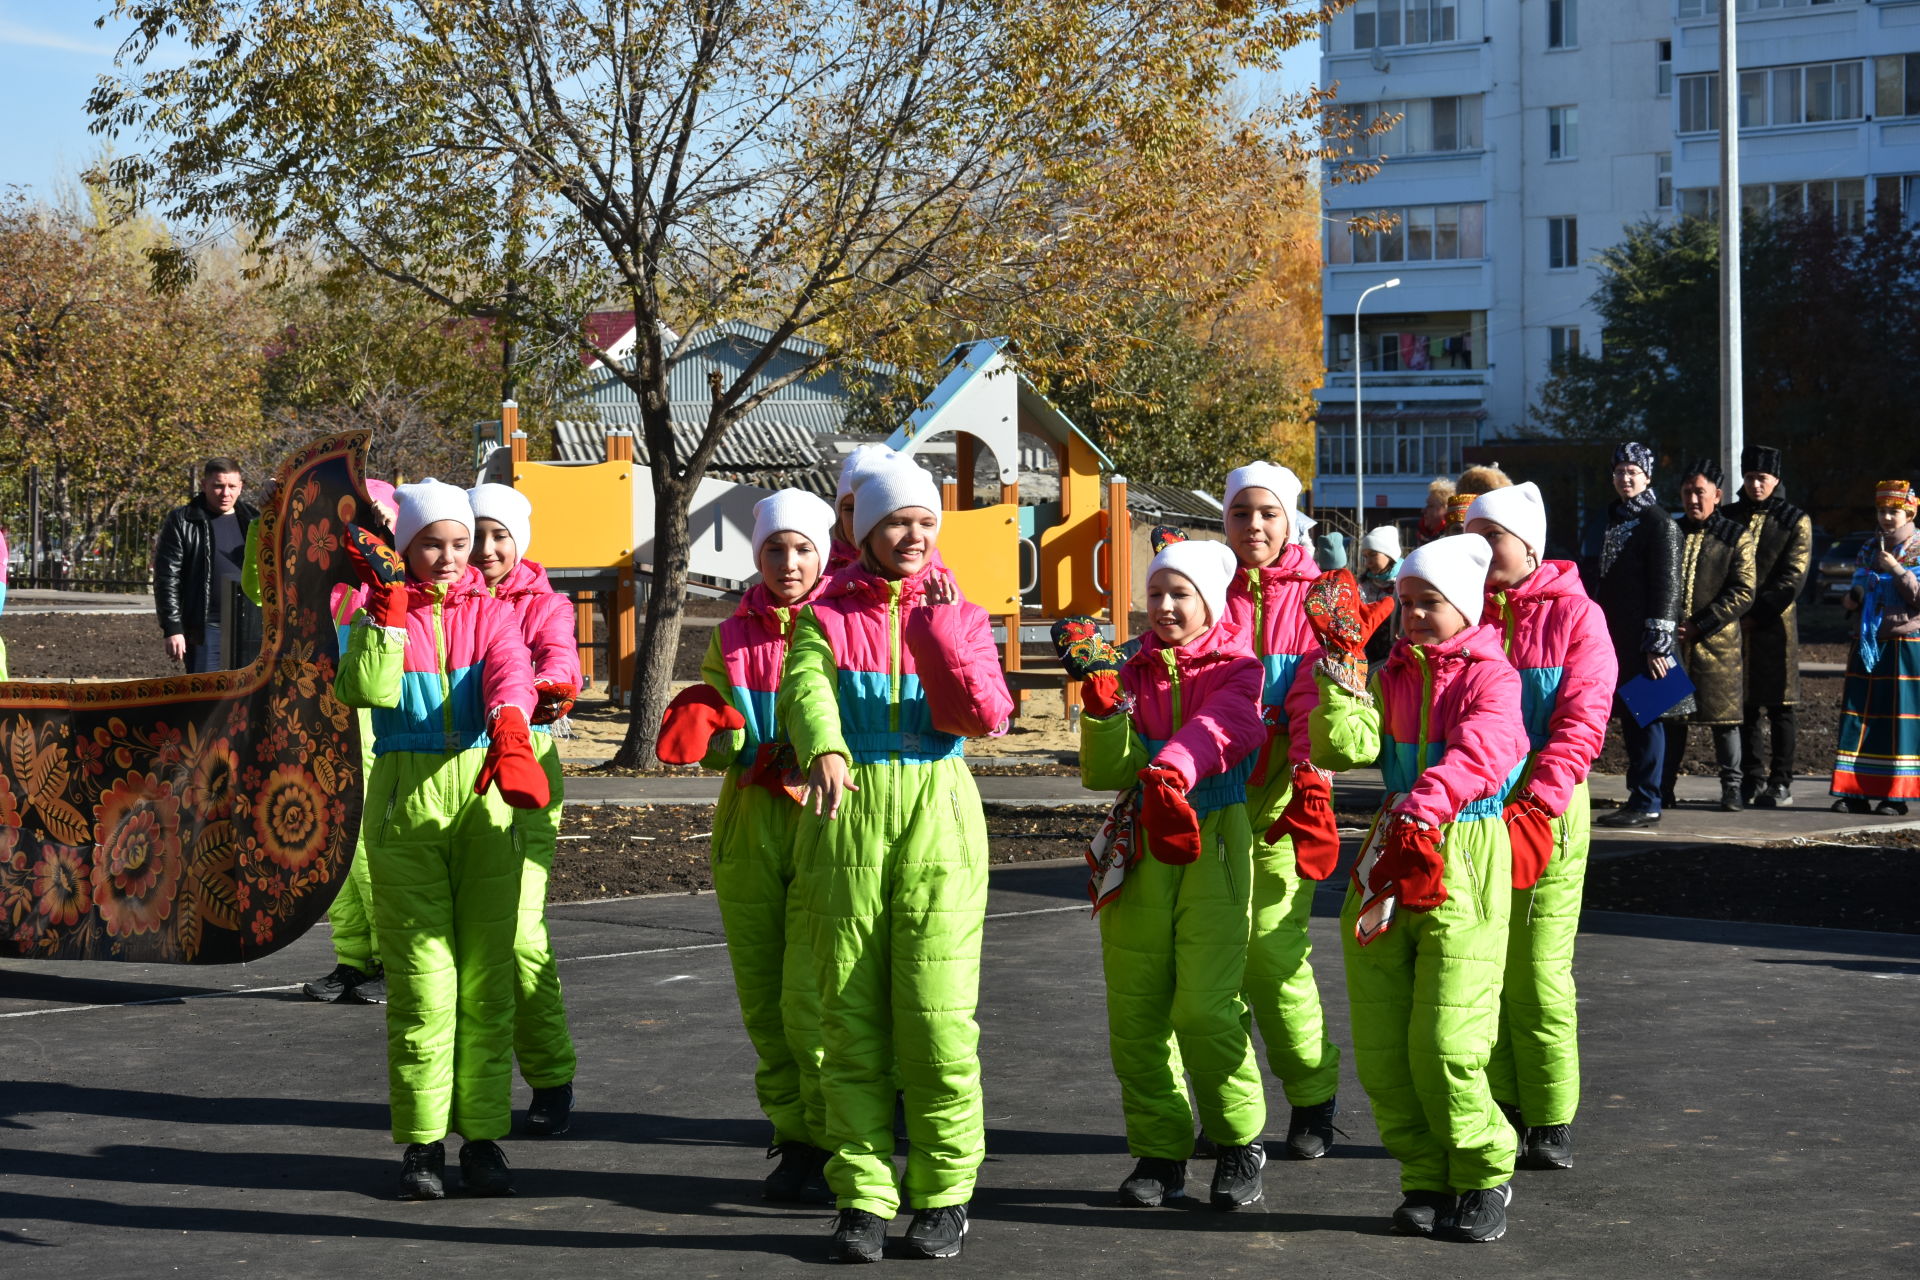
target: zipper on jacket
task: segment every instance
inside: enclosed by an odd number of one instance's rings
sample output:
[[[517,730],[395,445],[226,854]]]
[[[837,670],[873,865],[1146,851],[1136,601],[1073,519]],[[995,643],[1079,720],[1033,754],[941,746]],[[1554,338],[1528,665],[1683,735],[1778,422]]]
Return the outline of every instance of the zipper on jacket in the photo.
[[[900,731],[900,709],[903,679],[903,662],[901,657],[900,606],[901,582],[894,581],[889,583],[888,628],[890,693],[889,706],[889,731],[897,736]],[[897,748],[890,753],[894,762],[899,763],[900,754]]]
[[[1503,652],[1511,659],[1517,628],[1517,624],[1509,592],[1503,591],[1496,594],[1495,600],[1501,614],[1503,631]]]
[[[451,681],[448,666],[448,648],[445,640],[443,607],[445,598],[444,589],[437,586],[432,589],[431,623],[436,649],[436,666],[441,685],[443,729],[447,751],[450,755],[459,749],[455,728],[454,710],[451,698]]]

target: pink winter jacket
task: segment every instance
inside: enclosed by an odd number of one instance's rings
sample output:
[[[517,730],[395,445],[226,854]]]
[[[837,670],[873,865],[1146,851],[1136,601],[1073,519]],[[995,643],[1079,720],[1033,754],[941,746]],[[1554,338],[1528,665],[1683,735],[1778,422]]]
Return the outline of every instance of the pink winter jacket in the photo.
[[[1566,561],[1545,561],[1527,580],[1504,591],[1489,591],[1484,615],[1501,633],[1507,658],[1520,674],[1522,714],[1533,755],[1527,786],[1554,815],[1566,812],[1575,786],[1586,778],[1603,745],[1618,670],[1602,610],[1584,591],[1576,566]]]
[[[491,595],[511,605],[519,621],[521,633],[529,651],[535,681],[555,681],[580,689],[581,675],[572,598],[554,591],[541,564],[523,558],[500,583],[491,589]]]
[[[1497,628],[1482,623],[1436,645],[1416,646],[1401,638],[1371,678],[1372,706],[1335,688],[1312,714],[1313,764],[1338,771],[1378,762],[1388,794],[1408,793],[1394,809],[1435,826],[1454,821],[1499,817],[1508,790],[1525,762],[1529,745],[1520,711],[1520,678],[1503,654]]]
[[[1201,812],[1244,800],[1244,787],[1253,757],[1267,738],[1259,707],[1262,684],[1262,666],[1247,655],[1247,635],[1230,617],[1179,648],[1170,648],[1149,631],[1137,652],[1121,667],[1121,687],[1133,698],[1132,727],[1145,743],[1150,762],[1175,770]],[[1211,795],[1222,782],[1235,794]]]
[[[1304,719],[1318,699],[1310,670],[1320,651],[1303,609],[1307,590],[1320,574],[1308,549],[1294,543],[1270,566],[1260,569],[1241,567],[1233,576],[1227,596],[1227,618],[1240,628],[1246,652],[1261,662],[1264,676],[1260,702],[1270,738],[1287,737],[1290,762],[1305,762],[1309,752]],[[1276,762],[1267,763],[1264,776],[1252,779],[1257,787],[1281,771]]]
[[[856,765],[894,759],[921,764],[962,755],[965,736],[982,736],[1002,729],[1014,711],[985,610],[968,602],[930,608],[924,602],[928,578],[945,570],[934,562],[903,581],[883,578],[854,563],[830,580],[796,627],[785,676],[791,682],[794,661],[829,660],[837,673],[838,726],[829,726],[816,708],[801,708],[802,718],[784,717],[804,767],[826,751],[848,754]]]

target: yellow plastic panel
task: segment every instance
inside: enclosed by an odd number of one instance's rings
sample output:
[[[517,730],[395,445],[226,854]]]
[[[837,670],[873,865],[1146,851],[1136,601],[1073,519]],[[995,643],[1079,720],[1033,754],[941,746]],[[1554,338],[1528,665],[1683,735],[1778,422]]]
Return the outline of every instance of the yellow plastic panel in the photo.
[[[632,527],[634,463],[623,461],[579,466],[560,466],[531,462],[514,464],[513,486],[528,497],[532,505],[532,556],[546,568],[615,569],[630,562],[633,550]]]
[[[1063,522],[1040,533],[1038,538],[1043,610],[1050,617],[1094,614],[1105,608],[1106,598],[1098,589],[1095,579],[1094,550],[1103,535],[1105,525],[1101,518],[1101,482],[1097,458],[1083,440],[1071,436],[1064,451],[1068,463],[1061,477]]]
[[[1014,504],[1000,504],[991,507],[962,511],[944,511],[938,541],[940,554],[957,581],[966,599],[997,615],[1019,613],[1018,513]]]

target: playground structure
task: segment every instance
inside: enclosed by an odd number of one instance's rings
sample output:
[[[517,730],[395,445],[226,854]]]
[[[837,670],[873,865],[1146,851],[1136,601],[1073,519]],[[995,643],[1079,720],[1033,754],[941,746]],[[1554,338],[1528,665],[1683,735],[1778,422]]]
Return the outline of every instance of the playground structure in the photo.
[[[1117,644],[1127,639],[1131,583],[1131,537],[1124,477],[1103,478],[1112,461],[1026,381],[1008,354],[1006,339],[988,339],[958,346],[941,362],[945,372],[934,390],[886,443],[904,454],[927,453],[933,441],[951,435],[958,480],[943,482],[941,552],[966,597],[992,614],[1010,685],[1020,690],[1061,687],[1065,674],[1056,666],[1024,670],[1020,644],[1046,639],[1045,627],[1060,616],[1105,615]],[[529,497],[537,522],[539,559],[559,589],[574,594],[583,674],[595,675],[594,615],[597,597],[608,597],[608,695],[623,706],[632,687],[639,607],[650,572],[655,513],[650,469],[636,459],[632,433],[609,431],[604,462],[584,463],[533,462],[509,404],[501,423],[505,446],[486,457],[481,478],[510,483]],[[728,594],[756,576],[751,554],[752,507],[770,489],[709,478],[699,485],[690,508],[691,572],[711,594]],[[1021,505],[1019,489],[1019,438],[1024,434],[1050,446],[1061,486],[1058,503]],[[972,481],[982,446],[991,457],[1000,485],[999,501],[976,507]]]

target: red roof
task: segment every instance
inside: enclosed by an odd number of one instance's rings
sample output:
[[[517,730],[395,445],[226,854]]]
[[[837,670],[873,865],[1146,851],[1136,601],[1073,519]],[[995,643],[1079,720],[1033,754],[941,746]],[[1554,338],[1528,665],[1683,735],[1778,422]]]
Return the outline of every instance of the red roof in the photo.
[[[634,328],[634,313],[630,310],[589,311],[585,319],[585,334],[592,348],[607,350],[629,334]],[[592,364],[596,359],[590,352],[583,353],[583,363]]]

